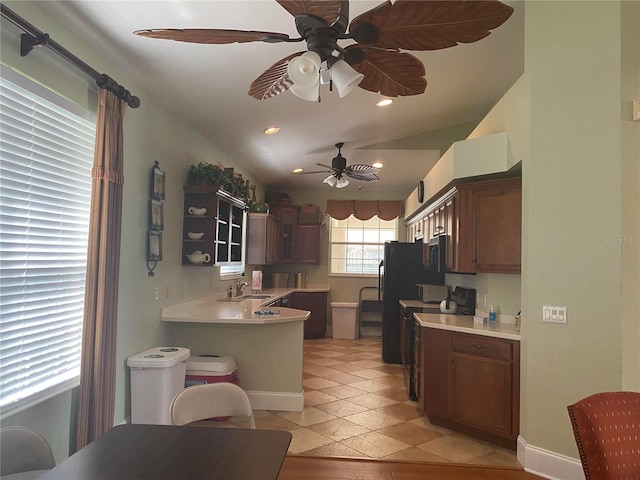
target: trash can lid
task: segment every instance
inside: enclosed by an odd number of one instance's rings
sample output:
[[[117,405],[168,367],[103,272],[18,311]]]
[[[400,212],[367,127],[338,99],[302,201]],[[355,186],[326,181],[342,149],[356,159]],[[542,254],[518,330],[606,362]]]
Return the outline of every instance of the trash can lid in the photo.
[[[204,355],[202,356],[191,356],[187,362],[186,368],[187,374],[198,375],[216,374],[217,375],[227,375],[232,373],[236,368],[236,363],[234,358],[230,356],[222,356]]]
[[[338,308],[354,308],[354,309],[358,307],[358,303],[354,302],[331,302],[331,307]]]
[[[131,367],[167,368],[178,364],[179,363],[188,359],[190,352],[189,348],[175,347],[155,347],[139,353],[128,358],[127,365]]]

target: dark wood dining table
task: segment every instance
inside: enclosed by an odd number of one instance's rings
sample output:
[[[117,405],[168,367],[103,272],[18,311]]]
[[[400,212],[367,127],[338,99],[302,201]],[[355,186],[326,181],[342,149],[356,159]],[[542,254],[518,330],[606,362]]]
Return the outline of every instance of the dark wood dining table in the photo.
[[[285,431],[211,427],[126,424],[115,427],[43,475],[39,479],[90,480],[131,480],[136,479],[165,480],[276,480],[293,436]]]

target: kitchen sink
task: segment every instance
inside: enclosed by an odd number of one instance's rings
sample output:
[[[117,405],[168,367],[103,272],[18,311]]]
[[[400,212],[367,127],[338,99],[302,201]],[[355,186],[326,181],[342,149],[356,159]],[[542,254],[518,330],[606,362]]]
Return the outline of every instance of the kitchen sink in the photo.
[[[219,299],[218,301],[229,302],[238,302],[246,300],[259,299],[268,299],[273,296],[269,294],[249,294],[236,297],[235,297]]]

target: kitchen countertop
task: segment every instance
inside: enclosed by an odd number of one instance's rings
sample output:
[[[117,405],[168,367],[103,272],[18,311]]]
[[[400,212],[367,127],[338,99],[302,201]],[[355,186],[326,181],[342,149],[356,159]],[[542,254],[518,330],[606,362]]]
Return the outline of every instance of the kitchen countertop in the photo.
[[[262,307],[266,304],[295,292],[328,292],[330,288],[322,286],[311,286],[306,288],[273,288],[263,289],[259,294],[264,295],[270,295],[270,298],[250,299],[241,300],[242,296],[230,301],[223,297],[211,295],[200,297],[177,304],[162,308],[162,321],[171,322],[226,324],[238,324],[255,325],[294,322],[306,320],[310,315],[309,311],[302,310],[285,307]],[[266,315],[256,315],[255,312],[261,310],[269,310],[278,311],[281,313]]]
[[[441,314],[419,313],[414,313],[414,317],[422,327],[433,328],[486,336],[511,340],[520,341],[520,332],[516,330],[515,325],[510,323],[502,323],[498,322],[494,325],[489,325],[486,317],[483,324],[474,324],[474,316]]]

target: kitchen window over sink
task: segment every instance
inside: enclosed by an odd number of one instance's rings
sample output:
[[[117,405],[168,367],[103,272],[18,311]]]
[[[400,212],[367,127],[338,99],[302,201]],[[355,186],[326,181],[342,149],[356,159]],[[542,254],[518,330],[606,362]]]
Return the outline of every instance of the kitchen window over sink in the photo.
[[[378,266],[384,255],[384,242],[389,241],[397,240],[397,219],[389,220],[382,220],[377,215],[367,220],[359,220],[352,215],[342,221],[330,217],[330,274],[351,276],[362,275],[378,275]]]

